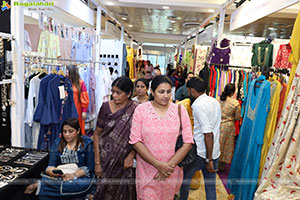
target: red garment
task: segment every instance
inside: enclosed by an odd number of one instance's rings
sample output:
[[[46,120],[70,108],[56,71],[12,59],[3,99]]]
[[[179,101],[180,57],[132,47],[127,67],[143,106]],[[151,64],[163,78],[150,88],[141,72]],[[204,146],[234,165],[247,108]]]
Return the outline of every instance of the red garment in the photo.
[[[79,99],[78,94],[78,90],[74,83],[73,85],[72,83],[73,93],[73,97],[76,109],[79,116],[78,118],[82,134],[85,135],[85,120],[82,119],[82,112],[87,112],[89,102],[89,98],[85,83],[83,82],[85,81],[80,80],[81,93],[80,96],[80,102]]]
[[[292,49],[291,50],[290,44],[283,44],[282,46],[281,44],[277,54],[274,65],[275,68],[285,68],[289,69],[292,68],[292,63],[289,62],[288,59]]]
[[[213,79],[212,81],[213,76],[213,72],[214,74],[213,69],[214,68],[213,65],[210,69],[210,79],[209,77],[210,83],[209,81],[210,85],[210,88],[209,86],[210,91],[209,92],[209,96],[212,96],[212,87]]]
[[[236,120],[234,126],[235,124],[236,134],[237,135],[239,135],[240,127],[240,120]]]
[[[276,125],[276,127],[278,123],[283,109],[284,104],[283,106],[284,101],[287,88],[287,84],[283,82],[281,85],[282,86],[280,96],[280,100],[279,105],[277,118]]]
[[[215,88],[216,86],[216,82],[217,72],[215,68],[213,66],[213,71],[214,73],[212,83],[212,91],[211,96],[214,96],[214,93],[216,88]]]

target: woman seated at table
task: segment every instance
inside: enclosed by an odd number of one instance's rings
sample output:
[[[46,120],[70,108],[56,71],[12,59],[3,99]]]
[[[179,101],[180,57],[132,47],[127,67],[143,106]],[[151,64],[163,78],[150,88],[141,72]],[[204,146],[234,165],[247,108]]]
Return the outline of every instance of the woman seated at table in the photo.
[[[38,195],[40,199],[74,199],[83,198],[90,193],[92,186],[94,174],[94,162],[93,141],[89,137],[81,135],[79,121],[75,117],[65,120],[62,126],[61,138],[57,138],[52,146],[48,166],[46,169],[46,174],[42,174],[42,179],[36,183],[29,185],[24,192],[26,194],[32,194],[36,189],[36,195]],[[60,173],[62,170],[63,174]]]

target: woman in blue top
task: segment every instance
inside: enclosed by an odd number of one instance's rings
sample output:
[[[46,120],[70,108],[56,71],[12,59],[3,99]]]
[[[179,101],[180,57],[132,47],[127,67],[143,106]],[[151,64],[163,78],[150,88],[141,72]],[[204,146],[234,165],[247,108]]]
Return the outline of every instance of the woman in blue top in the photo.
[[[37,189],[36,193],[39,197],[39,199],[70,199],[84,197],[90,192],[94,175],[94,162],[93,141],[89,137],[81,135],[79,122],[77,118],[68,118],[62,125],[61,138],[57,138],[52,146],[50,153],[50,157],[47,169],[46,170],[46,174],[42,174],[42,179],[36,183],[29,185],[26,189],[24,193],[29,194]],[[66,172],[63,174],[59,174],[57,166],[65,164],[75,164],[79,167],[74,173]]]

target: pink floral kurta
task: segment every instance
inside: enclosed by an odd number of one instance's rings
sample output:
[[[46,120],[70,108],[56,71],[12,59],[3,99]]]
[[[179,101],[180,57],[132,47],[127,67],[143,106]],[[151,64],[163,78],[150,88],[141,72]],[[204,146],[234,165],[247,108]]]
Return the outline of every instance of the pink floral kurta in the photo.
[[[131,130],[130,143],[133,144],[139,142],[143,143],[156,159],[167,163],[175,153],[175,147],[180,125],[178,113],[178,105],[171,103],[167,112],[161,120],[150,102],[146,102],[139,105],[134,112]],[[171,176],[164,181],[160,181],[152,180],[158,171],[155,167],[147,163],[137,154],[136,179],[137,195],[139,200],[173,200],[175,193],[179,192],[183,177],[183,169],[177,166]],[[182,115],[182,123],[183,129],[182,134],[184,143],[193,143],[192,131],[189,117],[187,112],[182,105],[181,109]]]

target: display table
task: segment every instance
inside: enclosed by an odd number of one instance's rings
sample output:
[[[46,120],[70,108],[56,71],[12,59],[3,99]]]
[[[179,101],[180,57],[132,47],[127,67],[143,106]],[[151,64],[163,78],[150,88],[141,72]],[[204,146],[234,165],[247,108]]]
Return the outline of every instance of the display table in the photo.
[[[17,199],[19,200],[23,198],[23,193],[26,186],[34,182],[40,178],[40,173],[45,170],[48,164],[49,155],[48,152],[41,151],[30,149],[14,147],[6,146],[0,146],[0,199],[11,200]]]

